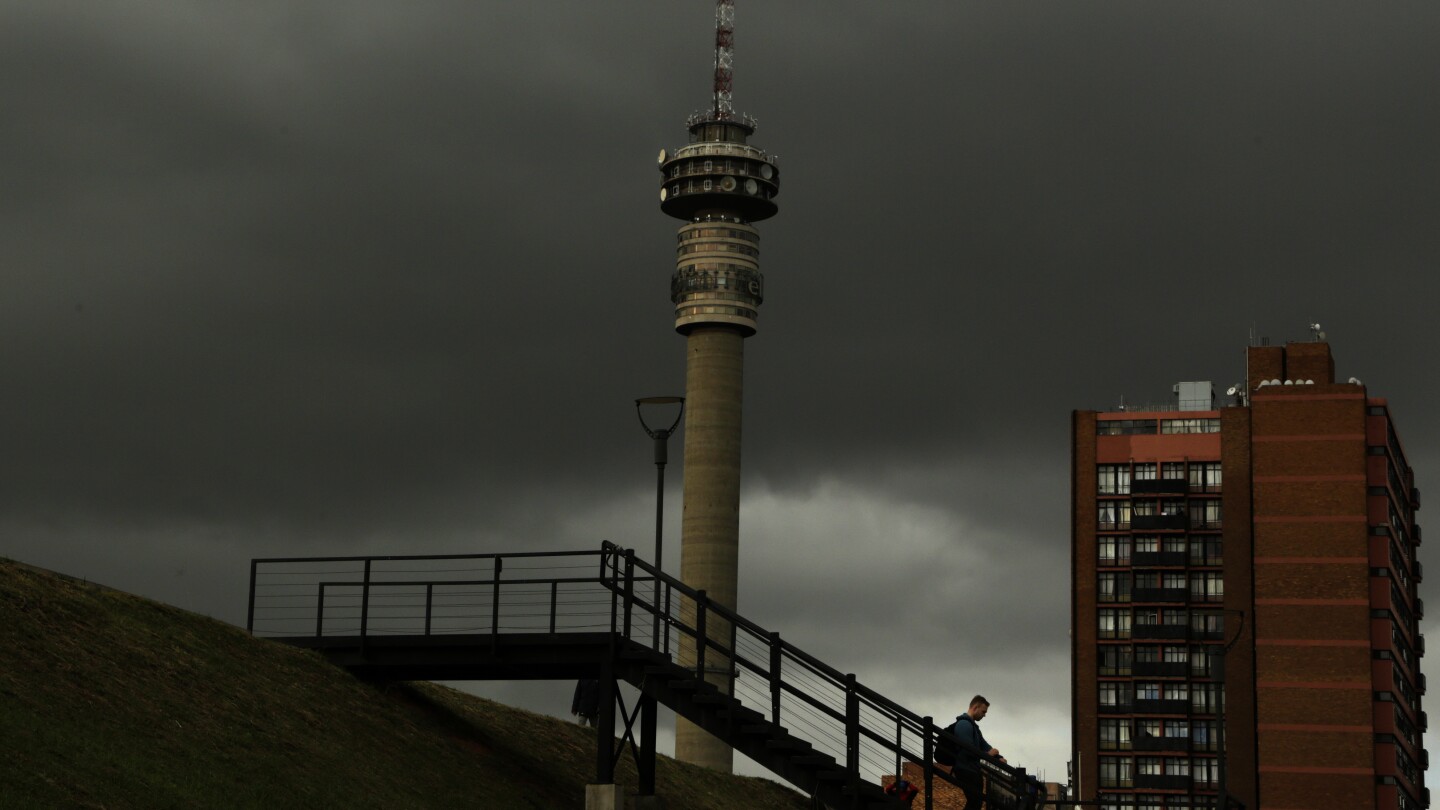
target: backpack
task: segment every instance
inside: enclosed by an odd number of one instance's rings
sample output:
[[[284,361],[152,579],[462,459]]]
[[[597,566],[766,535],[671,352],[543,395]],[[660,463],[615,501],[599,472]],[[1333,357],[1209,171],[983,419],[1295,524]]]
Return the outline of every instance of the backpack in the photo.
[[[884,789],[884,793],[888,796],[894,797],[906,802],[908,804],[912,802],[919,792],[919,788],[906,780],[902,779],[898,779]]]
[[[942,734],[938,738],[937,746],[934,752],[934,760],[939,764],[953,767],[956,763],[956,759],[958,755],[958,748],[950,738]],[[941,730],[951,736],[956,735],[956,723],[953,722],[948,726]]]

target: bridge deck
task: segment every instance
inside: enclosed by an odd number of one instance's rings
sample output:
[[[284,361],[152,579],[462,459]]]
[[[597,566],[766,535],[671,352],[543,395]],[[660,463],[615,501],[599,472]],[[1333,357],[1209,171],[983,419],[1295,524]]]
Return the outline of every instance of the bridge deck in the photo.
[[[604,633],[532,633],[478,634],[299,637],[275,639],[284,643],[320,652],[333,663],[369,680],[564,680],[599,677],[603,667],[624,649],[641,646],[616,634]]]

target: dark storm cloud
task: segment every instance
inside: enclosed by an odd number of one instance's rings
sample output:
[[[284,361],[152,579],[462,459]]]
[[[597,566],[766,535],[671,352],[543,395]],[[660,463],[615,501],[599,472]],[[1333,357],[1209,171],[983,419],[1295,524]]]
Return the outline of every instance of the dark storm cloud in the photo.
[[[658,3],[269,3],[181,8],[169,3],[12,5],[0,14],[0,145],[6,184],[0,199],[0,377],[2,552],[237,619],[247,557],[295,552],[380,553],[590,546],[603,537],[649,549],[652,467],[630,400],[683,388],[683,344],[668,325],[673,224],[656,210],[655,151],[681,143],[684,117],[708,101],[710,2]],[[1328,329],[1342,379],[1354,374],[1392,402],[1420,484],[1439,475],[1431,316],[1440,246],[1440,56],[1433,47],[1440,14],[1432,4],[1268,3],[740,4],[735,104],[761,120],[755,142],[781,156],[781,215],[761,225],[767,293],[760,334],[747,343],[742,609],[797,642],[927,702],[1000,681],[1035,717],[1064,718],[1069,409],[1165,400],[1178,379],[1241,380],[1248,334],[1305,340],[1312,320]],[[898,664],[884,639],[907,621],[923,660]],[[1058,770],[1064,753],[1036,735],[1032,754]],[[954,584],[953,601],[912,597]],[[679,513],[677,457],[668,515]]]

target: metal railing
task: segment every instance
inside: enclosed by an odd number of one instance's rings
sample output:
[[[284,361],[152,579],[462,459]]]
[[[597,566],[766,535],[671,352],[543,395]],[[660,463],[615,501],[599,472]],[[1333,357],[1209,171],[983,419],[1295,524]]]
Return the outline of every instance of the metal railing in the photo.
[[[269,558],[252,560],[247,629],[255,635],[293,637],[532,633],[611,632],[677,660],[699,679],[716,671],[732,675],[732,697],[846,767],[852,780],[880,784],[883,776],[902,773],[906,761],[921,765],[928,798],[933,780],[953,781],[933,761],[943,735],[950,749],[964,746],[929,717],[916,714],[755,623],[662,572],[630,551],[606,541],[599,551],[361,557]],[[1043,786],[1024,770],[991,760],[981,754],[980,764],[987,778],[991,808],[1038,808],[1044,801]]]

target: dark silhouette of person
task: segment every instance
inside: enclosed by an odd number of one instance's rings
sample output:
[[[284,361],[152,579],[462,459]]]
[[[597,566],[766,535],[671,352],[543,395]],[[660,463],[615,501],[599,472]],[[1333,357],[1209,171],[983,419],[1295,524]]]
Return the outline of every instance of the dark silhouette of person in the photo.
[[[599,704],[599,689],[600,685],[598,679],[581,679],[577,683],[572,703],[571,711],[581,725],[594,727],[598,716]]]

